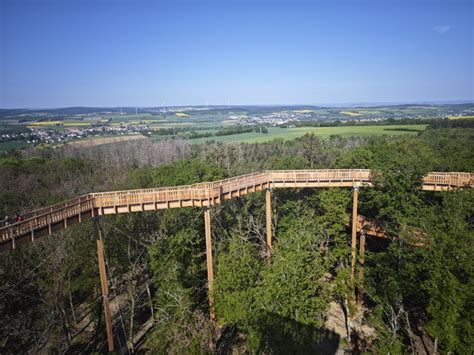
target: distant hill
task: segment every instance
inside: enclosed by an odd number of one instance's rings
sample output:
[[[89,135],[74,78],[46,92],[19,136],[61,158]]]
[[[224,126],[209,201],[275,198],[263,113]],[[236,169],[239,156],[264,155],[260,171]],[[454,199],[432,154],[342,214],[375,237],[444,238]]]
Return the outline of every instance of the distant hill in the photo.
[[[474,111],[474,103],[464,103],[409,103],[361,105],[322,105],[318,106],[314,105],[232,105],[234,106],[220,105],[205,106],[201,105],[171,106],[165,106],[166,111],[186,111],[223,112],[227,113],[236,110],[255,114],[257,113],[264,114],[268,112],[283,111],[308,110],[314,110],[315,113],[321,113],[325,111],[323,114],[345,111],[349,111],[359,108],[364,115],[373,113],[379,115],[382,111],[387,118],[394,117],[406,117],[431,116],[435,115],[439,117],[455,114],[472,114]],[[25,109],[21,108],[9,109],[0,109],[0,120],[9,118],[22,119],[36,119],[40,116],[49,117],[87,115],[106,115],[122,113],[125,114],[136,114],[137,107],[78,107],[53,108],[49,109]],[[154,113],[161,112],[164,107],[141,107],[137,109],[141,113]]]

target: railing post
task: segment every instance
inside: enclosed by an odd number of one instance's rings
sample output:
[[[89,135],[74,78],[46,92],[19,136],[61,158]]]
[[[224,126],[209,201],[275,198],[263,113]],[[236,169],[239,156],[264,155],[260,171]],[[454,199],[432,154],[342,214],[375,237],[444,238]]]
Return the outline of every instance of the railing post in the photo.
[[[271,189],[267,188],[269,189],[266,189],[266,204],[265,208],[266,216],[266,237],[267,251],[268,257],[271,253],[272,249],[272,230],[271,199]]]
[[[350,297],[353,304],[355,300],[355,287],[354,283],[355,277],[356,255],[357,241],[357,219],[358,197],[358,193],[359,187],[354,185],[353,194],[353,199],[352,222],[352,227],[351,250],[351,272],[350,283],[351,295]]]
[[[360,233],[359,260],[359,264],[358,285],[358,294],[357,303],[359,309],[362,305],[363,289],[364,270],[365,264],[365,234],[362,230]]]
[[[10,233],[11,241],[12,249],[16,249],[16,243],[13,229],[14,228],[10,227]]]
[[[113,336],[112,321],[109,302],[109,295],[106,272],[103,244],[102,236],[99,224],[99,216],[95,216],[93,219],[93,223],[94,235],[96,239],[97,243],[98,260],[100,277],[103,300],[105,318],[107,335],[108,346],[109,352],[114,352],[114,347]]]
[[[210,212],[210,206],[204,208],[205,233],[206,251],[207,268],[208,280],[209,302],[210,310],[210,319],[212,324],[211,347],[211,351],[214,352],[216,351],[215,324],[216,320],[215,315],[214,290],[213,285],[213,268],[212,245],[211,223]]]
[[[35,240],[34,233],[34,227],[36,223],[36,219],[35,217],[34,221],[30,221],[29,224],[30,222],[31,234],[31,241],[33,242]]]
[[[51,235],[52,233],[52,217],[51,212],[47,215],[48,225],[48,234]]]

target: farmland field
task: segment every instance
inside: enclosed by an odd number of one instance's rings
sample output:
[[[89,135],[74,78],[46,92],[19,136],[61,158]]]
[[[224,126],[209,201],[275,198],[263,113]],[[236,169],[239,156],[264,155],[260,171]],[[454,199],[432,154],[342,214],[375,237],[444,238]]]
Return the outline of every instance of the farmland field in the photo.
[[[270,141],[274,139],[280,139],[289,140],[300,137],[307,133],[314,133],[317,137],[326,138],[332,135],[337,135],[345,137],[356,136],[391,135],[417,134],[425,129],[427,125],[387,125],[385,126],[355,126],[333,127],[312,127],[282,128],[274,127],[268,129],[269,133],[265,134],[253,132],[224,136],[201,138],[191,139],[190,142],[198,144],[213,140],[223,142],[242,142],[249,143]]]
[[[449,116],[447,117],[451,120],[466,119],[474,119],[474,115],[468,115],[466,116]]]
[[[341,111],[341,114],[343,114],[351,116],[362,116],[363,114],[358,112],[348,111]]]
[[[12,149],[18,149],[26,147],[28,145],[26,142],[18,141],[9,141],[5,142],[0,142],[0,151],[4,151]]]
[[[144,135],[128,135],[126,136],[110,136],[96,137],[87,139],[72,141],[65,143],[70,146],[83,147],[87,147],[100,145],[127,141],[147,139]]]

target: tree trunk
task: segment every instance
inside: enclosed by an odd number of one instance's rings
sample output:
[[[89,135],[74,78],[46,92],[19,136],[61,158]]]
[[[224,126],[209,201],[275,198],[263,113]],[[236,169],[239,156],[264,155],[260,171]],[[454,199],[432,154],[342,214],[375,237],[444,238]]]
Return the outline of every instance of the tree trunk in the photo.
[[[405,312],[406,320],[408,331],[408,335],[409,337],[412,350],[412,354],[415,354],[415,350],[413,342],[413,334],[411,328],[409,319],[408,312]]]
[[[135,352],[134,351],[133,337],[134,317],[135,305],[135,301],[133,293],[131,290],[130,295],[131,300],[130,319],[129,338],[128,343],[128,347],[131,353]]]
[[[351,344],[351,331],[350,312],[347,298],[345,298],[343,302],[343,306],[345,318],[346,334],[348,344]]]
[[[65,334],[68,341],[68,345],[70,346],[71,344],[72,336],[71,338],[70,328],[68,323],[66,311],[62,305],[58,304],[58,307],[60,310],[62,317],[61,317],[63,321],[63,329]]]
[[[72,315],[73,317],[74,325],[77,325],[77,319],[73,302],[72,295],[71,286],[70,273],[68,269],[68,277],[69,299],[69,303],[71,310]]]
[[[150,309],[153,320],[155,319],[154,312],[153,304],[151,295],[151,291],[150,290],[148,280],[146,283],[146,290],[148,297]]]

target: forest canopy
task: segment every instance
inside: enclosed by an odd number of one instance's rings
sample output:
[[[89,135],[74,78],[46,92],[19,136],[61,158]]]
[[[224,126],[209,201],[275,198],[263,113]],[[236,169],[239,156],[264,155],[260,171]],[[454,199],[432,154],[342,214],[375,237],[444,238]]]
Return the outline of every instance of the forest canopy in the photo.
[[[474,346],[474,236],[473,229],[474,193],[470,190],[427,192],[420,189],[421,177],[429,171],[457,171],[474,172],[474,129],[446,125],[422,132],[416,136],[349,138],[335,136],[322,140],[310,134],[288,142],[278,141],[254,144],[230,144],[214,143],[192,146],[182,141],[140,142],[72,150],[68,148],[25,153],[7,152],[0,159],[0,199],[3,214],[21,213],[88,192],[179,185],[219,179],[266,169],[368,168],[375,172],[374,186],[359,190],[359,213],[383,224],[393,238],[387,241],[367,236],[364,285],[360,285],[363,303],[360,309],[350,302],[351,234],[350,223],[352,203],[352,189],[277,189],[272,192],[273,251],[269,258],[265,242],[265,199],[263,191],[232,200],[211,209],[211,216],[215,277],[216,333],[209,318],[203,210],[197,207],[101,217],[117,345],[132,352],[140,350],[158,353],[208,353],[212,338],[217,337],[217,352],[285,353],[334,352],[339,348],[359,352],[381,353],[432,352],[472,353]],[[51,352],[105,352],[106,338],[97,265],[97,251],[90,221],[78,225],[2,255],[0,262],[0,353]],[[414,242],[422,233],[423,246]]]

